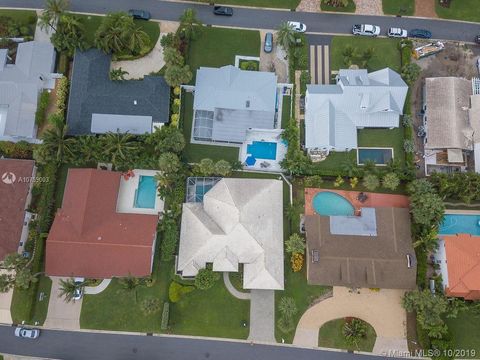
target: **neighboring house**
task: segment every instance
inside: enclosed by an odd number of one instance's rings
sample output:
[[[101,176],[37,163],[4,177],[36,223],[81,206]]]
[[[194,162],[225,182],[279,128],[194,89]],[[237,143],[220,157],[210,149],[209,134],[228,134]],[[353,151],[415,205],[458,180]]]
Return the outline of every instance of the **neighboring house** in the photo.
[[[472,81],[462,78],[452,77],[425,78],[423,111],[424,115],[423,120],[425,132],[424,142],[426,175],[436,172],[442,172],[451,173],[465,170],[467,165],[467,156],[474,148],[474,132],[470,118],[470,108],[472,93]]]
[[[194,103],[193,107],[194,113],[192,137],[192,142],[214,142],[236,144],[241,144],[245,141],[247,129],[275,129],[278,125],[276,113],[277,107],[277,76],[273,73],[241,70],[233,66],[229,65],[219,68],[202,67],[197,71],[194,92]]]
[[[71,135],[102,134],[106,132],[139,134],[152,133],[154,129],[169,121],[170,88],[162,76],[145,76],[143,80],[110,81],[110,70],[111,56],[97,49],[91,49],[86,51],[75,51],[67,116],[68,132]]]
[[[410,216],[408,208],[361,208],[361,216],[330,216],[309,215],[305,217],[305,222],[307,245],[307,279],[309,284],[336,286],[344,286],[358,288],[414,289],[416,285],[416,270],[415,253],[412,246],[410,227]]]
[[[31,194],[31,189],[33,184],[32,179],[35,174],[35,168],[34,161],[30,160],[8,159],[0,159],[0,174],[1,178],[0,185],[0,197],[1,201],[0,212],[0,261],[2,261],[7,254],[21,252],[28,237],[28,224],[32,216],[27,210],[30,204]]]
[[[443,287],[447,296],[464,298],[466,300],[480,300],[480,237],[467,234],[457,234],[455,235],[441,236],[439,242],[439,246],[436,252],[435,257],[436,262],[440,267],[440,272],[442,276],[442,281]]]
[[[305,102],[305,129],[306,133],[305,146],[309,153],[313,157],[322,152],[335,151],[348,151],[357,148],[357,129],[368,128],[395,128],[399,126],[399,118],[402,114],[408,88],[407,84],[402,80],[399,74],[388,68],[369,73],[365,69],[355,70],[342,69],[337,76],[335,85],[308,85]]]
[[[213,264],[213,271],[224,272],[239,272],[239,264],[243,264],[243,288],[248,289],[267,289],[284,290],[283,221],[283,184],[280,180],[226,178],[214,183],[213,187],[203,196],[203,202],[184,203],[182,216],[179,251],[176,268],[178,273],[184,277],[193,277],[208,264]]]
[[[45,89],[53,89],[55,85],[55,79],[62,76],[54,73],[55,53],[54,48],[50,43],[33,41],[18,44],[15,63],[8,56],[8,49],[0,49],[0,140],[17,141],[23,140],[36,143],[36,134],[35,113],[37,109],[37,103],[40,92]]]
[[[118,172],[92,169],[69,169],[62,205],[57,212],[46,243],[46,273],[50,276],[75,276],[89,278],[103,278],[122,277],[130,275],[138,277],[149,276],[152,270],[158,215],[152,215],[133,213],[120,213],[117,209],[120,185],[122,174]]]

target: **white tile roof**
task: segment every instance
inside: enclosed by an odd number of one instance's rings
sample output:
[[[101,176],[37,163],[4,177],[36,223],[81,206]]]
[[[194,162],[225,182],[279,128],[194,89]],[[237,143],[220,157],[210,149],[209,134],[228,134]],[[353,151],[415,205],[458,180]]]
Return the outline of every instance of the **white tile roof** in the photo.
[[[239,262],[244,264],[244,289],[284,289],[283,228],[283,183],[278,180],[256,179],[237,179],[229,178],[220,180],[204,197],[203,203],[184,203],[183,209],[177,270],[182,272],[182,276],[194,276],[209,263],[213,263],[213,271],[238,271]]]
[[[336,85],[309,85],[307,88],[305,118],[306,134],[306,148],[321,148],[342,150],[357,148],[357,128],[366,127],[376,127],[387,128],[399,126],[399,117],[402,113],[408,87],[398,74],[389,68],[367,74],[367,70],[340,70]]]

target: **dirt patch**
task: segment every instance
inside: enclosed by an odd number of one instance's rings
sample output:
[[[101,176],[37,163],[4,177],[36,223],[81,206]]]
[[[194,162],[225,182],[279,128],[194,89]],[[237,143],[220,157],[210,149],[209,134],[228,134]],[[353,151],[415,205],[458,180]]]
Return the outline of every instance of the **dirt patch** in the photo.
[[[435,10],[435,1],[437,0],[416,0],[415,3],[415,16],[421,17],[425,17],[436,18],[438,17]]]
[[[423,139],[417,136],[418,129],[423,123],[423,118],[422,107],[423,97],[422,92],[425,78],[430,77],[445,77],[450,76],[463,77],[469,79],[479,75],[476,65],[476,61],[480,54],[480,47],[473,45],[467,45],[456,42],[446,42],[444,50],[438,54],[415,61],[422,69],[421,75],[412,88],[411,106],[414,129],[415,140],[416,158],[418,166],[417,175],[421,177],[425,176],[424,162],[422,156],[424,153]],[[420,47],[420,43],[414,45]]]

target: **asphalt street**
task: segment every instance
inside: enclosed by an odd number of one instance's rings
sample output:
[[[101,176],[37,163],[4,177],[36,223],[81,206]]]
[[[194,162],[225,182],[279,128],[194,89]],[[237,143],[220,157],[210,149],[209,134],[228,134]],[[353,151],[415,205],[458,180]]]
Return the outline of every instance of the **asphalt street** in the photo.
[[[196,4],[151,0],[70,0],[70,9],[77,12],[98,13],[105,13],[115,11],[127,10],[133,7],[150,11],[154,19],[176,21],[186,7],[196,8],[199,19],[206,24],[247,28],[276,29],[280,23],[289,20],[304,22],[307,26],[307,33],[346,34],[350,34],[352,25],[358,23],[367,23],[379,25],[382,29],[384,35],[388,27],[400,27],[410,30],[414,28],[424,28],[431,31],[435,39],[467,41],[471,42],[476,34],[480,33],[480,24],[451,21],[402,17],[380,16],[363,16],[347,14],[323,13],[309,13],[247,8],[235,8],[233,17],[214,16],[212,12],[212,6],[201,4]],[[42,8],[45,0],[0,0],[0,7]]]
[[[35,340],[16,338],[14,334],[14,327],[8,326],[0,326],[0,353],[68,360],[86,359],[91,360],[141,360],[145,359],[152,360],[156,359],[161,360],[294,360],[379,360],[377,356],[353,354],[343,352],[303,349],[287,346],[262,345],[239,342],[174,337],[96,333],[47,330],[42,330],[40,337]]]

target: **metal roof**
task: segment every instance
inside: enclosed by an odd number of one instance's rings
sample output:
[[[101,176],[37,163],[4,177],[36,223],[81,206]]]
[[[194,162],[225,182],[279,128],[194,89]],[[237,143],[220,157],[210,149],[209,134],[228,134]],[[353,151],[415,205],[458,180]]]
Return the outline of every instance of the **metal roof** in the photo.
[[[112,132],[136,134],[140,135],[152,132],[152,116],[123,115],[105,114],[92,114],[92,119],[91,132],[97,134],[104,134],[108,132]]]

